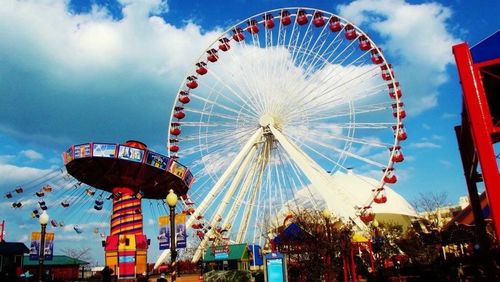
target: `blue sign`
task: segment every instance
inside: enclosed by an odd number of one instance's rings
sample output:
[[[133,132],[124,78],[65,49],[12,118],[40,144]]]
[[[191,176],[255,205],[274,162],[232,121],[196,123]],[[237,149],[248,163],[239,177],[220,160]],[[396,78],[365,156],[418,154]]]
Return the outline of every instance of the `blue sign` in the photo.
[[[283,282],[287,281],[286,276],[286,261],[284,255],[277,253],[270,253],[265,256],[265,280],[272,282]]]
[[[263,259],[261,251],[261,247],[258,245],[249,245],[249,253],[250,265],[253,266],[262,266],[263,264]]]
[[[229,254],[226,252],[216,252],[214,255],[215,260],[220,260],[227,259],[229,258]]]

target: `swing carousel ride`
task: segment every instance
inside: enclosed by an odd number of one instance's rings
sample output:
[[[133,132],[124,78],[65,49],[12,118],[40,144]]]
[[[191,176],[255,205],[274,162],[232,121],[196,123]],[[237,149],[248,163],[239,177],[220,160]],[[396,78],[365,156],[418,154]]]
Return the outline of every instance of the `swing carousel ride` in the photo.
[[[32,210],[32,217],[37,218],[41,212],[50,208],[53,215],[68,219],[73,208],[79,212],[76,216],[81,217],[87,214],[103,216],[103,220],[111,218],[110,223],[109,236],[99,232],[99,227],[94,227],[94,233],[100,235],[105,252],[105,264],[116,272],[119,278],[134,278],[136,274],[147,271],[147,252],[150,241],[143,231],[143,223],[142,200],[164,200],[167,194],[165,187],[171,187],[181,198],[185,196],[194,178],[187,168],[175,160],[149,150],[145,144],[131,140],[123,144],[95,143],[88,143],[71,146],[68,150],[63,153],[65,168],[63,179],[59,179],[60,173],[54,172],[54,179],[49,175],[40,179],[44,183],[54,183],[44,185],[40,190],[26,191],[27,196],[33,195],[39,199]],[[21,194],[25,192],[23,187],[17,187],[15,190],[7,193],[6,198],[14,198],[14,194]],[[64,222],[53,219],[49,222],[53,228],[64,227]],[[32,203],[29,199],[23,200],[22,198],[11,205],[15,208],[22,208],[23,202]],[[79,225],[75,223],[72,227],[76,233],[81,234],[85,230]],[[112,204],[112,209],[106,208],[103,213],[105,199]],[[56,207],[69,214],[63,215],[54,211]],[[38,183],[31,183],[24,187],[36,188]],[[52,185],[59,188],[56,192]],[[49,196],[53,192],[58,194]]]
[[[371,38],[356,25],[337,15],[317,9],[295,7],[267,11],[238,22],[220,35],[195,61],[178,90],[171,113],[168,134],[168,157],[151,152],[139,141],[123,145],[91,143],[73,146],[65,154],[65,169],[54,171],[6,194],[15,209],[29,209],[35,218],[43,209],[52,208],[43,198],[53,192],[60,201],[49,203],[63,212],[50,223],[56,229],[69,222],[76,232],[82,232],[81,226],[92,227],[95,234],[104,237],[103,228],[106,224],[92,226],[94,222],[111,220],[111,237],[121,233],[122,228],[142,231],[142,216],[157,220],[158,216],[168,212],[163,200],[169,188],[175,189],[180,198],[179,212],[187,213],[188,244],[196,250],[192,261],[197,261],[209,244],[219,244],[223,241],[264,244],[269,231],[291,211],[298,208],[326,209],[362,230],[373,220],[378,207],[390,201],[387,184],[396,184],[395,164],[404,160],[400,143],[407,138],[403,121],[406,116],[400,88],[391,65]],[[334,180],[347,172],[370,189],[365,190]],[[123,215],[127,223],[116,228],[115,221]],[[157,261],[156,268],[168,256],[165,250]],[[121,201],[125,201],[123,207],[126,215],[121,213]]]

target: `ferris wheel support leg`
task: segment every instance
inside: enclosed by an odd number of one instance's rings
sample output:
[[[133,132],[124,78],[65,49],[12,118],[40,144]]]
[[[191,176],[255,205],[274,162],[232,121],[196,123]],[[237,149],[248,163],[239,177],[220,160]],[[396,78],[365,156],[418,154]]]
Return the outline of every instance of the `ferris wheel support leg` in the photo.
[[[250,161],[255,153],[257,148],[255,145],[247,157],[242,165],[239,169],[237,174],[234,179],[228,191],[229,197],[232,197],[237,186],[240,182],[242,176],[243,176],[244,172],[248,171],[247,167],[249,167]],[[238,193],[236,202],[232,205],[229,212],[224,220],[222,227],[225,227],[227,223],[232,222],[236,210],[239,206],[239,202],[242,200],[243,196],[247,192],[248,188],[248,174],[244,180],[240,190]],[[220,211],[221,215],[224,210],[227,205],[228,205],[228,201],[223,201],[227,198],[225,197],[219,208],[223,203],[224,207]]]
[[[258,177],[257,182],[252,192],[253,192],[249,201],[245,208],[242,219],[242,225],[241,223],[237,235],[236,242],[239,243],[243,242],[247,232],[248,228],[248,223],[253,210],[257,193],[260,189],[265,168],[266,168],[269,161],[270,148],[268,143],[266,147],[266,151],[264,156],[258,161],[259,167],[259,173]]]
[[[250,138],[248,141],[223,174],[195,211],[189,218],[186,222],[187,229],[188,227],[189,229],[193,221],[196,217],[204,212],[207,207],[209,203],[213,202],[213,201],[216,196],[220,191],[233,171],[237,168],[241,161],[249,152],[257,141],[261,138],[262,134],[262,128],[259,128]],[[158,259],[155,264],[154,269],[158,268],[161,263],[168,257],[169,250],[164,250],[160,255]]]
[[[236,174],[230,186],[227,190],[212,219],[209,226],[211,227],[207,233],[205,234],[203,239],[196,250],[192,260],[193,262],[197,262],[201,256],[202,249],[205,249],[210,237],[214,234],[214,231],[218,222],[222,219],[222,216],[230,201],[233,196],[236,189],[240,183],[241,178],[246,171],[254,154],[256,150],[256,146],[252,146],[250,151],[248,151],[246,156]]]
[[[332,196],[333,184],[330,180],[330,175],[291,142],[279,131],[275,129],[271,124],[270,129],[275,138],[276,138],[297,165],[304,173],[309,180],[316,189],[325,199],[329,198],[338,199],[335,204],[337,210],[342,211],[342,214],[337,215],[343,217],[346,219],[352,219],[358,228],[365,230],[367,226],[356,216],[353,201],[348,198],[345,194],[335,189],[335,194]]]
[[[237,211],[240,207],[244,197],[247,194],[250,187],[251,182],[254,178],[259,162],[257,162],[259,161],[255,162],[250,171],[245,177],[244,181],[243,179],[243,184],[237,195],[236,202],[232,205],[230,210],[222,225],[224,227],[226,227],[228,223],[234,222],[233,221]],[[241,241],[235,240],[239,243]]]
[[[207,195],[197,208],[192,216],[188,220],[186,224],[189,226],[196,217],[205,211],[209,204],[213,202],[213,201],[220,191],[227,180],[233,172],[238,166],[241,162],[243,158],[247,155],[252,148],[255,143],[261,138],[262,134],[262,130],[260,127],[252,136],[249,140],[244,146],[238,155],[234,159]]]

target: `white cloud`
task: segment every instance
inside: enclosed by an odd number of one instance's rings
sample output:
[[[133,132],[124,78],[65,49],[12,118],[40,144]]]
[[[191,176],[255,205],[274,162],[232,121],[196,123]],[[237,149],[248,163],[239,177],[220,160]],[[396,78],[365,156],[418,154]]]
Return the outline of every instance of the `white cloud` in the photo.
[[[432,140],[436,140],[440,141],[445,139],[445,137],[441,135],[433,134],[432,136],[431,134],[431,138]]]
[[[410,144],[409,147],[412,148],[420,148],[418,149],[424,148],[435,149],[443,147],[441,145],[430,142],[425,141],[423,142],[415,142]]]
[[[7,164],[0,164],[0,175],[3,175],[0,179],[0,187],[5,186],[16,186],[27,181],[39,178],[43,175],[47,174],[51,170],[43,170],[30,167],[21,167],[13,165]],[[8,187],[11,189],[4,189],[7,190],[13,190],[14,187]]]
[[[169,114],[177,87],[187,70],[201,53],[219,34],[220,30],[202,32],[201,27],[190,22],[178,28],[159,17],[150,15],[168,12],[168,7],[164,1],[151,0],[145,1],[123,0],[123,18],[117,21],[103,8],[95,7],[87,14],[69,14],[66,1],[20,1],[8,0],[3,2],[0,12],[0,55],[2,62],[0,69],[0,102],[3,106],[0,116],[0,132],[16,138],[33,139],[43,142],[68,145],[77,142],[89,141],[89,137],[108,142],[120,142],[124,139],[123,132],[131,136],[145,136],[143,141],[152,146],[164,143]],[[91,108],[92,115],[87,115]]]
[[[366,26],[380,34],[384,40],[381,46],[386,54],[395,59],[397,63],[395,67],[397,79],[401,80],[405,103],[410,106],[407,111],[417,114],[427,109],[437,106],[438,87],[447,80],[446,67],[454,62],[452,57],[451,46],[459,42],[450,31],[448,24],[453,12],[441,4],[434,2],[419,4],[411,4],[401,0],[358,0],[345,5],[339,5],[340,14],[360,26]]]
[[[40,160],[44,157],[43,156],[42,154],[37,152],[33,150],[23,150],[19,153],[22,155],[28,158],[33,161],[36,160]]]

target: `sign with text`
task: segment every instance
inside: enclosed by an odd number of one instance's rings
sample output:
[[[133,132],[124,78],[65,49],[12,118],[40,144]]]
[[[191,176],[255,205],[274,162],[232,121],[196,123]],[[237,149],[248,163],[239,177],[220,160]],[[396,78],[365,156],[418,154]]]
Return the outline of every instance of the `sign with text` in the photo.
[[[288,281],[287,279],[286,260],[284,255],[278,252],[273,252],[265,256],[265,281],[276,282],[283,282]]]

